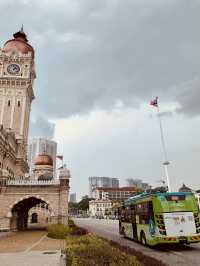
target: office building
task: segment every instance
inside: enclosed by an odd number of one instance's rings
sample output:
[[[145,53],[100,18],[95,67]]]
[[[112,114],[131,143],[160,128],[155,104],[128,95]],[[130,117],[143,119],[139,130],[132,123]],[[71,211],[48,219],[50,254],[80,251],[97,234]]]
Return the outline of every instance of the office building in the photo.
[[[77,203],[76,202],[76,193],[72,193],[70,194],[70,198],[69,202]]]
[[[151,188],[151,186],[147,183],[143,182],[141,179],[137,179],[129,178],[127,179],[126,180],[126,186],[131,187],[135,187],[142,190],[146,190]]]
[[[115,188],[107,187],[109,188],[102,187],[98,187],[94,190],[93,195],[94,193],[94,198],[98,200],[104,199],[108,199],[112,201],[113,202],[121,202],[128,199],[131,196],[135,193],[138,192],[138,189],[133,187],[121,187]]]
[[[119,187],[119,179],[115,178],[107,177],[89,177],[89,197],[91,198],[95,198],[94,191],[97,187],[112,187],[116,188]]]

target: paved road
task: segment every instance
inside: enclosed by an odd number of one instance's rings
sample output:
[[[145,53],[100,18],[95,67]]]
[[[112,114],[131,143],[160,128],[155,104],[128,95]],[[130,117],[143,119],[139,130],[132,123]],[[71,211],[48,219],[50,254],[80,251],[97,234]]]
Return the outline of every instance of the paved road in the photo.
[[[125,246],[129,246],[137,250],[141,251],[145,254],[161,260],[165,263],[170,266],[200,266],[200,244],[195,244],[188,246],[184,246],[180,247],[180,246],[160,248],[159,249],[144,247],[138,243],[124,238],[120,237],[118,231],[118,221],[106,220],[100,220],[85,218],[80,219],[74,219],[77,225],[87,228],[90,231],[98,235],[108,239],[119,243]]]
[[[24,232],[13,233],[7,236],[2,234],[0,240],[0,266],[56,266],[60,266],[64,265],[63,261],[60,255],[60,249],[64,247],[64,243],[63,240],[59,240],[51,239],[46,237],[46,231],[26,231]]]

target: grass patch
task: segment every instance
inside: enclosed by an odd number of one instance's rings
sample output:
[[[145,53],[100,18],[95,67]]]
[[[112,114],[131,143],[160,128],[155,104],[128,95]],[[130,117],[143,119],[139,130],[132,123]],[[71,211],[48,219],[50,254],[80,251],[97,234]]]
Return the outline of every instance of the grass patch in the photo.
[[[66,242],[67,247],[66,250],[66,265],[69,266],[114,266],[140,266],[143,265],[139,263],[135,256],[130,255],[113,246],[109,244],[109,242],[102,239],[96,236],[92,235],[86,235],[84,236],[68,236]]]

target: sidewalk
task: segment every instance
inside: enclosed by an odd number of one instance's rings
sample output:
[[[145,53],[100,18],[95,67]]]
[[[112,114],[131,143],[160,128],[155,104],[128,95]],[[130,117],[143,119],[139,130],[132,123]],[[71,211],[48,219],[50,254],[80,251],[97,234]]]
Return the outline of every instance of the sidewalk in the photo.
[[[0,239],[0,266],[65,266],[65,263],[61,256],[61,252],[60,250],[64,248],[65,242],[64,240],[53,239],[46,237],[47,231],[21,231],[23,232],[18,232],[10,234],[7,237],[4,233]]]
[[[60,255],[60,251],[59,250],[51,251],[53,250],[49,251],[35,251],[25,252],[5,253],[1,253],[0,256],[0,266],[65,266],[64,258],[63,260]]]

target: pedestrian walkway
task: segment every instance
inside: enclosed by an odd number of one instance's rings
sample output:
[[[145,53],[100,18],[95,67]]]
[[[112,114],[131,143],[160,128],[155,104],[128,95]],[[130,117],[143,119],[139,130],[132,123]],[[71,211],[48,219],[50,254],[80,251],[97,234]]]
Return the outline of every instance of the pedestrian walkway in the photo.
[[[64,260],[61,256],[61,250],[64,246],[64,240],[49,239],[46,235],[46,231],[28,231],[15,233],[11,235],[0,238],[0,266],[64,266],[65,264]]]
[[[22,252],[14,253],[1,253],[0,256],[0,266],[64,266],[64,259],[62,259],[60,255],[60,251],[56,250],[58,251],[31,251],[27,253]]]

